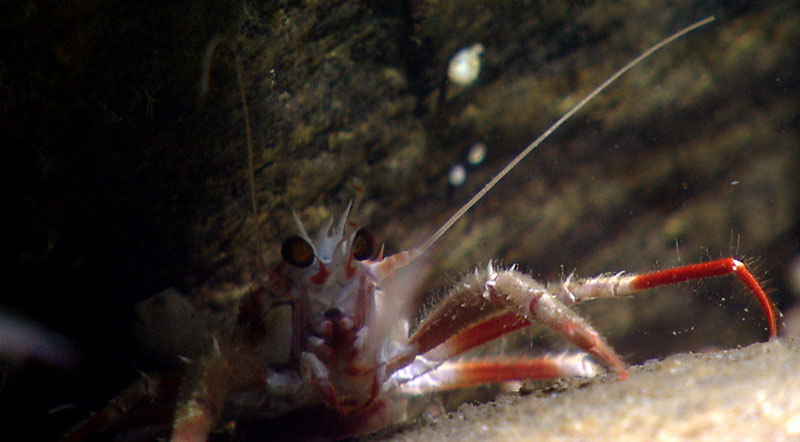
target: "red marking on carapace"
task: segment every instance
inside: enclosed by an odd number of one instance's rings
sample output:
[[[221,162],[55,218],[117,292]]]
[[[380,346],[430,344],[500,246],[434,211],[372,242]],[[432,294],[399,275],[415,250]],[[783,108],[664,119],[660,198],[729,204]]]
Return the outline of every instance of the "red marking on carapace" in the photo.
[[[640,275],[634,278],[631,285],[634,289],[640,290],[705,278],[727,275],[734,273],[751,291],[758,301],[768,321],[768,328],[770,337],[775,337],[777,333],[776,312],[771,302],[761,286],[748,270],[743,263],[732,258],[727,258],[708,262],[684,266],[666,270]]]
[[[287,265],[285,261],[280,261],[274,268],[273,270],[267,273],[267,281],[265,286],[269,292],[269,296],[276,299],[282,299],[287,297],[292,287],[293,283],[285,274],[285,269]]]
[[[322,262],[318,262],[320,267],[319,272],[314,275],[310,278],[311,282],[317,285],[323,285],[331,273],[325,267]]]
[[[356,266],[353,265],[354,254],[351,250],[348,260],[345,271],[345,274],[348,279],[354,276],[356,272]]]

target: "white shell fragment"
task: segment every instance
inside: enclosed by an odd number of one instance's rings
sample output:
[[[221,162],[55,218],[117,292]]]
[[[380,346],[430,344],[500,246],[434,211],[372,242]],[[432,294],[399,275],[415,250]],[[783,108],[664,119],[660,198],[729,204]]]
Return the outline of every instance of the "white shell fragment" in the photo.
[[[461,164],[455,164],[450,170],[448,174],[448,180],[451,185],[455,187],[462,185],[466,179],[466,171],[465,167]]]
[[[487,146],[482,142],[478,141],[471,146],[468,152],[467,158],[470,165],[475,166],[479,164],[485,159],[487,151]]]
[[[480,72],[481,62],[480,57],[484,50],[484,45],[477,43],[469,47],[463,48],[456,53],[450,61],[448,68],[448,78],[451,82],[461,86],[466,86],[474,82],[478,77]]]

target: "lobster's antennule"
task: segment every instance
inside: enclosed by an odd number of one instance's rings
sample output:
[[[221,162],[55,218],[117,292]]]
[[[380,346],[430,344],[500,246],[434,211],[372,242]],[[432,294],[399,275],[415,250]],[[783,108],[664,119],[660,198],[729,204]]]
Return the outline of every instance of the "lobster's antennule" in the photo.
[[[559,127],[620,77],[650,55],[684,35],[715,20],[715,16],[710,16],[675,33],[659,42],[648,49],[617,71],[564,114],[545,131],[512,160],[479,191],[427,239],[415,249],[419,255],[423,254],[462,217],[468,211],[479,201],[522,160],[552,134]]]
[[[242,69],[240,56],[237,51],[235,59],[235,64],[237,79],[243,111],[246,134],[246,140],[248,156],[248,178],[252,210],[255,224],[257,240],[257,249],[259,256],[259,261],[264,269],[268,268],[265,261],[263,238],[260,227],[258,208],[256,197],[256,193],[254,173],[254,153],[252,129],[249,116],[249,111],[245,89]]]
[[[292,209],[292,214],[300,237],[313,246],[314,242],[312,241],[304,227],[302,222],[294,209]]]
[[[341,219],[340,219],[337,227],[338,231],[344,238],[345,227],[346,229],[347,222],[351,214],[351,210],[353,207],[353,201],[350,201],[347,206],[342,215]]]
[[[363,183],[358,178],[353,178],[351,181],[351,185],[356,195],[355,200],[352,204],[352,209],[348,215],[348,222],[350,221],[349,218],[356,215],[360,206],[362,200],[365,192],[365,188]],[[353,221],[349,223],[355,227],[358,223]]]

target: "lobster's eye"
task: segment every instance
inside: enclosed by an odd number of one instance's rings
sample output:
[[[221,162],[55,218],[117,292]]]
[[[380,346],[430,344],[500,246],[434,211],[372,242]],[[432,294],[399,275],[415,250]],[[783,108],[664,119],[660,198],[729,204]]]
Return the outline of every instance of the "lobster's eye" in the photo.
[[[312,246],[304,239],[298,236],[293,236],[286,239],[283,243],[281,249],[281,254],[284,260],[291,265],[297,267],[309,267],[314,261],[314,252]]]
[[[355,259],[360,261],[365,260],[373,256],[375,252],[375,239],[373,234],[368,230],[364,228],[359,228],[356,233],[353,242],[353,256]]]

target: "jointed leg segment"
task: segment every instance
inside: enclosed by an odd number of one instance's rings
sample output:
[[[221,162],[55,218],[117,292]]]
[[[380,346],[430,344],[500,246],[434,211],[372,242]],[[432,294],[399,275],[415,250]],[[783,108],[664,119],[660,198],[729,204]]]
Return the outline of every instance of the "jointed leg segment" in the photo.
[[[768,329],[770,338],[777,336],[777,312],[763,289],[741,261],[731,258],[726,258],[708,262],[677,267],[660,271],[637,275],[624,275],[620,273],[612,275],[605,275],[576,281],[569,279],[562,284],[549,286],[566,305],[578,303],[597,298],[625,296],[640,291],[673,284],[719,276],[734,274],[744,283],[758,301],[767,320]]]
[[[450,294],[409,339],[409,353],[398,356],[388,364],[390,373],[403,366],[418,353],[423,361],[409,368],[409,372],[417,372],[419,379],[408,380],[406,389],[411,391],[424,385],[434,383],[440,388],[531,378],[575,376],[577,364],[552,364],[548,359],[500,360],[444,363],[447,359],[538,321],[560,334],[584,351],[590,354],[624,380],[627,375],[625,363],[595,330],[568,306],[592,299],[623,296],[656,287],[735,273],[752,292],[761,306],[767,319],[770,337],[775,337],[777,329],[775,310],[760,285],[741,262],[730,258],[715,261],[638,275],[613,274],[578,280],[569,278],[563,282],[543,285],[515,269],[496,270],[490,265],[488,269],[468,275],[452,289]]]

